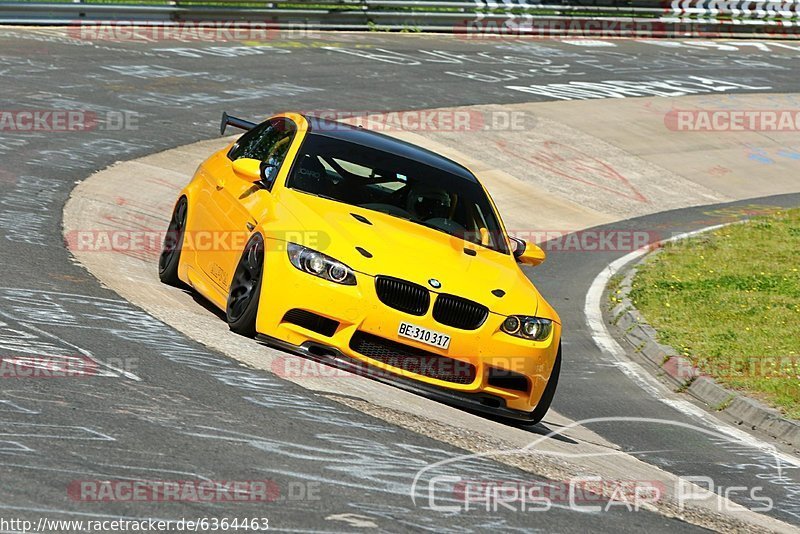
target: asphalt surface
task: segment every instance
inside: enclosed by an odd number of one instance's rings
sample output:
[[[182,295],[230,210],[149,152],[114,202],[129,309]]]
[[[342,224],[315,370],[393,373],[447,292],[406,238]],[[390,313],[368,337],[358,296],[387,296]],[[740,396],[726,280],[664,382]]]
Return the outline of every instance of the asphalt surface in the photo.
[[[608,94],[610,80],[626,80],[629,97],[653,92],[796,92],[798,47],[766,45],[694,45],[674,48],[648,43],[615,42],[613,47],[560,43],[475,43],[435,36],[361,35],[255,43],[94,43],[57,36],[57,30],[4,30],[0,30],[0,92],[3,110],[89,110],[102,119],[103,126],[90,132],[0,131],[0,303],[0,354],[36,357],[41,354],[92,355],[125,371],[104,368],[103,377],[6,381],[0,396],[1,516],[88,519],[98,517],[269,517],[271,529],[318,531],[374,526],[389,531],[467,532],[472,530],[661,531],[691,528],[684,523],[644,511],[634,513],[615,507],[604,513],[580,513],[555,506],[544,517],[502,509],[446,513],[411,503],[410,480],[421,467],[461,451],[337,405],[263,372],[248,369],[181,336],[116,297],[70,260],[60,233],[60,211],[75,181],[109,164],[214,136],[221,110],[255,118],[286,109],[391,110],[530,101]],[[681,421],[679,413],[649,397],[602,358],[583,323],[583,295],[596,274],[619,254],[551,253],[549,262],[530,274],[567,323],[564,374],[554,408],[577,420],[598,416],[634,416]],[[608,423],[591,429],[662,468],[681,474],[712,476],[719,487],[752,486],[756,476],[777,505],[769,514],[800,525],[797,471],[784,469],[777,480],[767,457],[690,432],[657,425]],[[160,480],[206,479],[215,481],[269,479],[279,487],[278,501],[268,503],[85,502],[66,490],[80,480],[120,480],[132,478]],[[698,227],[720,219],[702,209],[690,209],[619,224],[671,232]],[[531,480],[531,476],[492,462],[476,460],[449,467],[445,475]],[[758,203],[797,205],[799,197],[783,197]],[[731,499],[752,505],[752,495],[736,494]]]

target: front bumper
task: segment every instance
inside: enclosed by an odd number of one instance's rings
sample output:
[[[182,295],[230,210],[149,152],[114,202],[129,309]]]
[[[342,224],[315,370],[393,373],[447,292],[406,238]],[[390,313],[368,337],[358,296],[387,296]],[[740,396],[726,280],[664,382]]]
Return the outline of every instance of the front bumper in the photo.
[[[370,366],[359,365],[357,361],[339,352],[336,348],[312,341],[308,341],[299,346],[259,333],[256,338],[270,346],[301,355],[310,359],[360,376],[364,376],[443,403],[472,411],[491,415],[521,422],[528,422],[532,420],[532,413],[508,408],[503,399],[489,393],[462,393],[417,380],[411,379]]]
[[[526,420],[539,401],[553,369],[562,329],[556,322],[549,338],[541,342],[520,339],[502,332],[499,328],[506,316],[490,313],[483,325],[474,330],[463,330],[442,324],[433,319],[431,309],[423,316],[410,315],[381,303],[376,293],[374,278],[357,272],[357,286],[344,286],[315,277],[294,268],[286,258],[286,252],[266,254],[257,330],[263,339],[273,345],[314,358],[328,364],[367,376],[451,404],[512,419]],[[351,348],[351,341],[357,333],[367,334],[420,351],[475,366],[470,380],[451,381],[421,374],[368,357]],[[397,330],[401,320],[448,335],[451,339],[449,347],[445,350],[399,336]],[[330,336],[283,320],[287,312],[294,309],[309,311],[339,323]],[[496,382],[489,383],[490,373],[509,371],[527,378],[528,385],[525,391],[498,386]]]

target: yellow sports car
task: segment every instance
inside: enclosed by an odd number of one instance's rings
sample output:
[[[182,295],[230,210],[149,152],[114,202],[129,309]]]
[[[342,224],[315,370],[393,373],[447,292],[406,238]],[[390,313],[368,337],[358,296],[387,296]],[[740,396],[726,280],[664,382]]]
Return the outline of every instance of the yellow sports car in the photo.
[[[557,385],[561,359],[561,327],[559,317],[524,274],[519,264],[539,265],[546,256],[538,246],[508,236],[491,199],[474,174],[460,164],[414,145],[358,127],[288,112],[256,124],[223,114],[221,134],[228,125],[247,130],[237,141],[204,161],[176,202],[159,263],[160,280],[171,285],[188,284],[226,313],[230,329],[280,347],[461,407],[530,423],[541,421],[550,406]]]

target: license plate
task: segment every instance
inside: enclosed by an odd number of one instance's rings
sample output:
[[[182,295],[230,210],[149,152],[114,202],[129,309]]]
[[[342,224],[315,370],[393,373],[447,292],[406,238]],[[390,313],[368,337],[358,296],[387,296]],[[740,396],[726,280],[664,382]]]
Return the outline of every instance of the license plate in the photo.
[[[450,337],[442,333],[415,325],[410,323],[401,322],[398,328],[398,335],[410,339],[424,343],[439,348],[446,349],[449,347]]]

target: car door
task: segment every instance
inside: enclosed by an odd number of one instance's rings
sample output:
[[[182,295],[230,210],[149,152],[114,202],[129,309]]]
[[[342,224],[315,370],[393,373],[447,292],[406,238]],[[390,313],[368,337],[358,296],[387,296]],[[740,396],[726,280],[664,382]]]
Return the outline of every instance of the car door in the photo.
[[[212,172],[216,181],[209,196],[208,206],[215,228],[212,253],[205,255],[206,259],[202,266],[205,274],[225,297],[243,249],[264,208],[266,195],[270,195],[272,183],[285,159],[287,151],[296,132],[295,123],[283,118],[266,121],[242,136],[226,155],[222,155],[212,163]],[[265,162],[263,179],[253,183],[250,178],[235,173],[233,162],[241,158],[250,158]]]

